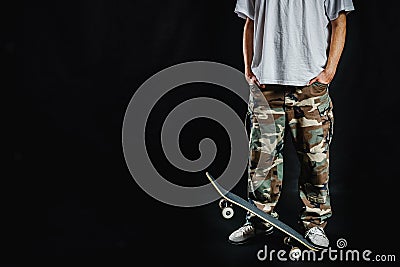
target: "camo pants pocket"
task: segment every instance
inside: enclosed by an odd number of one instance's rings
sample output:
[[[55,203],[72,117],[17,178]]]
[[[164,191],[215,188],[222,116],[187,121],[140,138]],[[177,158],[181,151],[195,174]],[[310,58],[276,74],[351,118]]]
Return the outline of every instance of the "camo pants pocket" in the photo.
[[[326,139],[326,143],[329,145],[331,142],[333,135],[334,118],[333,113],[333,104],[328,91],[324,94],[324,95],[320,96],[320,104],[318,105],[318,109],[321,119],[324,131],[324,135]]]

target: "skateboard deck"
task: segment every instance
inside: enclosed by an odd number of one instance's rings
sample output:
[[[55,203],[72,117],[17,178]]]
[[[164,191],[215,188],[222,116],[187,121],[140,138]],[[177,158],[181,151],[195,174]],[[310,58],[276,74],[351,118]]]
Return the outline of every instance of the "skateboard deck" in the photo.
[[[262,211],[248,201],[226,190],[216,182],[214,178],[206,171],[206,174],[211,183],[218,193],[227,201],[246,210],[264,221],[269,223],[277,229],[300,243],[306,247],[311,250],[316,251],[320,250],[320,248],[314,245],[307,240],[299,233],[281,221],[266,213]]]

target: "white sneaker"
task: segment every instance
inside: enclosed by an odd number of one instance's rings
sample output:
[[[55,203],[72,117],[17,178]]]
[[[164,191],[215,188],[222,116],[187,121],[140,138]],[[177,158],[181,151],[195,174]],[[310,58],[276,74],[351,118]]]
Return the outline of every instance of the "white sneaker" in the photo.
[[[315,226],[306,231],[305,236],[305,238],[313,244],[319,247],[327,248],[329,245],[329,240],[326,235],[322,227]]]
[[[271,225],[269,228],[265,229],[260,229],[256,228],[250,223],[246,223],[241,227],[233,232],[232,233],[229,237],[229,241],[234,244],[244,244],[257,235],[262,235],[260,234],[266,235],[271,234],[273,230],[273,228]]]

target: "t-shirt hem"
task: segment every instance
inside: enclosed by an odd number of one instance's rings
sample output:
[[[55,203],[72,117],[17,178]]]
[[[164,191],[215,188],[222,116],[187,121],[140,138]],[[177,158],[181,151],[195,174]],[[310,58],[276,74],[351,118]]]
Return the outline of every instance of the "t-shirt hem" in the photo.
[[[273,80],[265,79],[261,79],[259,80],[260,84],[276,84],[280,85],[297,86],[306,86],[309,81],[297,81],[279,80]]]

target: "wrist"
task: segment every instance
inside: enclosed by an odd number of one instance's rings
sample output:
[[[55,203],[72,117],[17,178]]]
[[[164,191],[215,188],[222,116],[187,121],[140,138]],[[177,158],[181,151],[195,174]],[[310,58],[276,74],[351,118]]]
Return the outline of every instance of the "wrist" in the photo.
[[[252,74],[252,71],[250,67],[245,67],[245,73],[246,75],[251,74]]]
[[[334,66],[327,65],[325,69],[325,73],[330,76],[334,76],[336,71],[336,67]]]
[[[324,72],[325,72],[325,76],[329,81],[329,82],[334,79],[332,78],[334,77],[336,72],[336,68],[332,68],[331,66],[331,68],[327,67]]]

